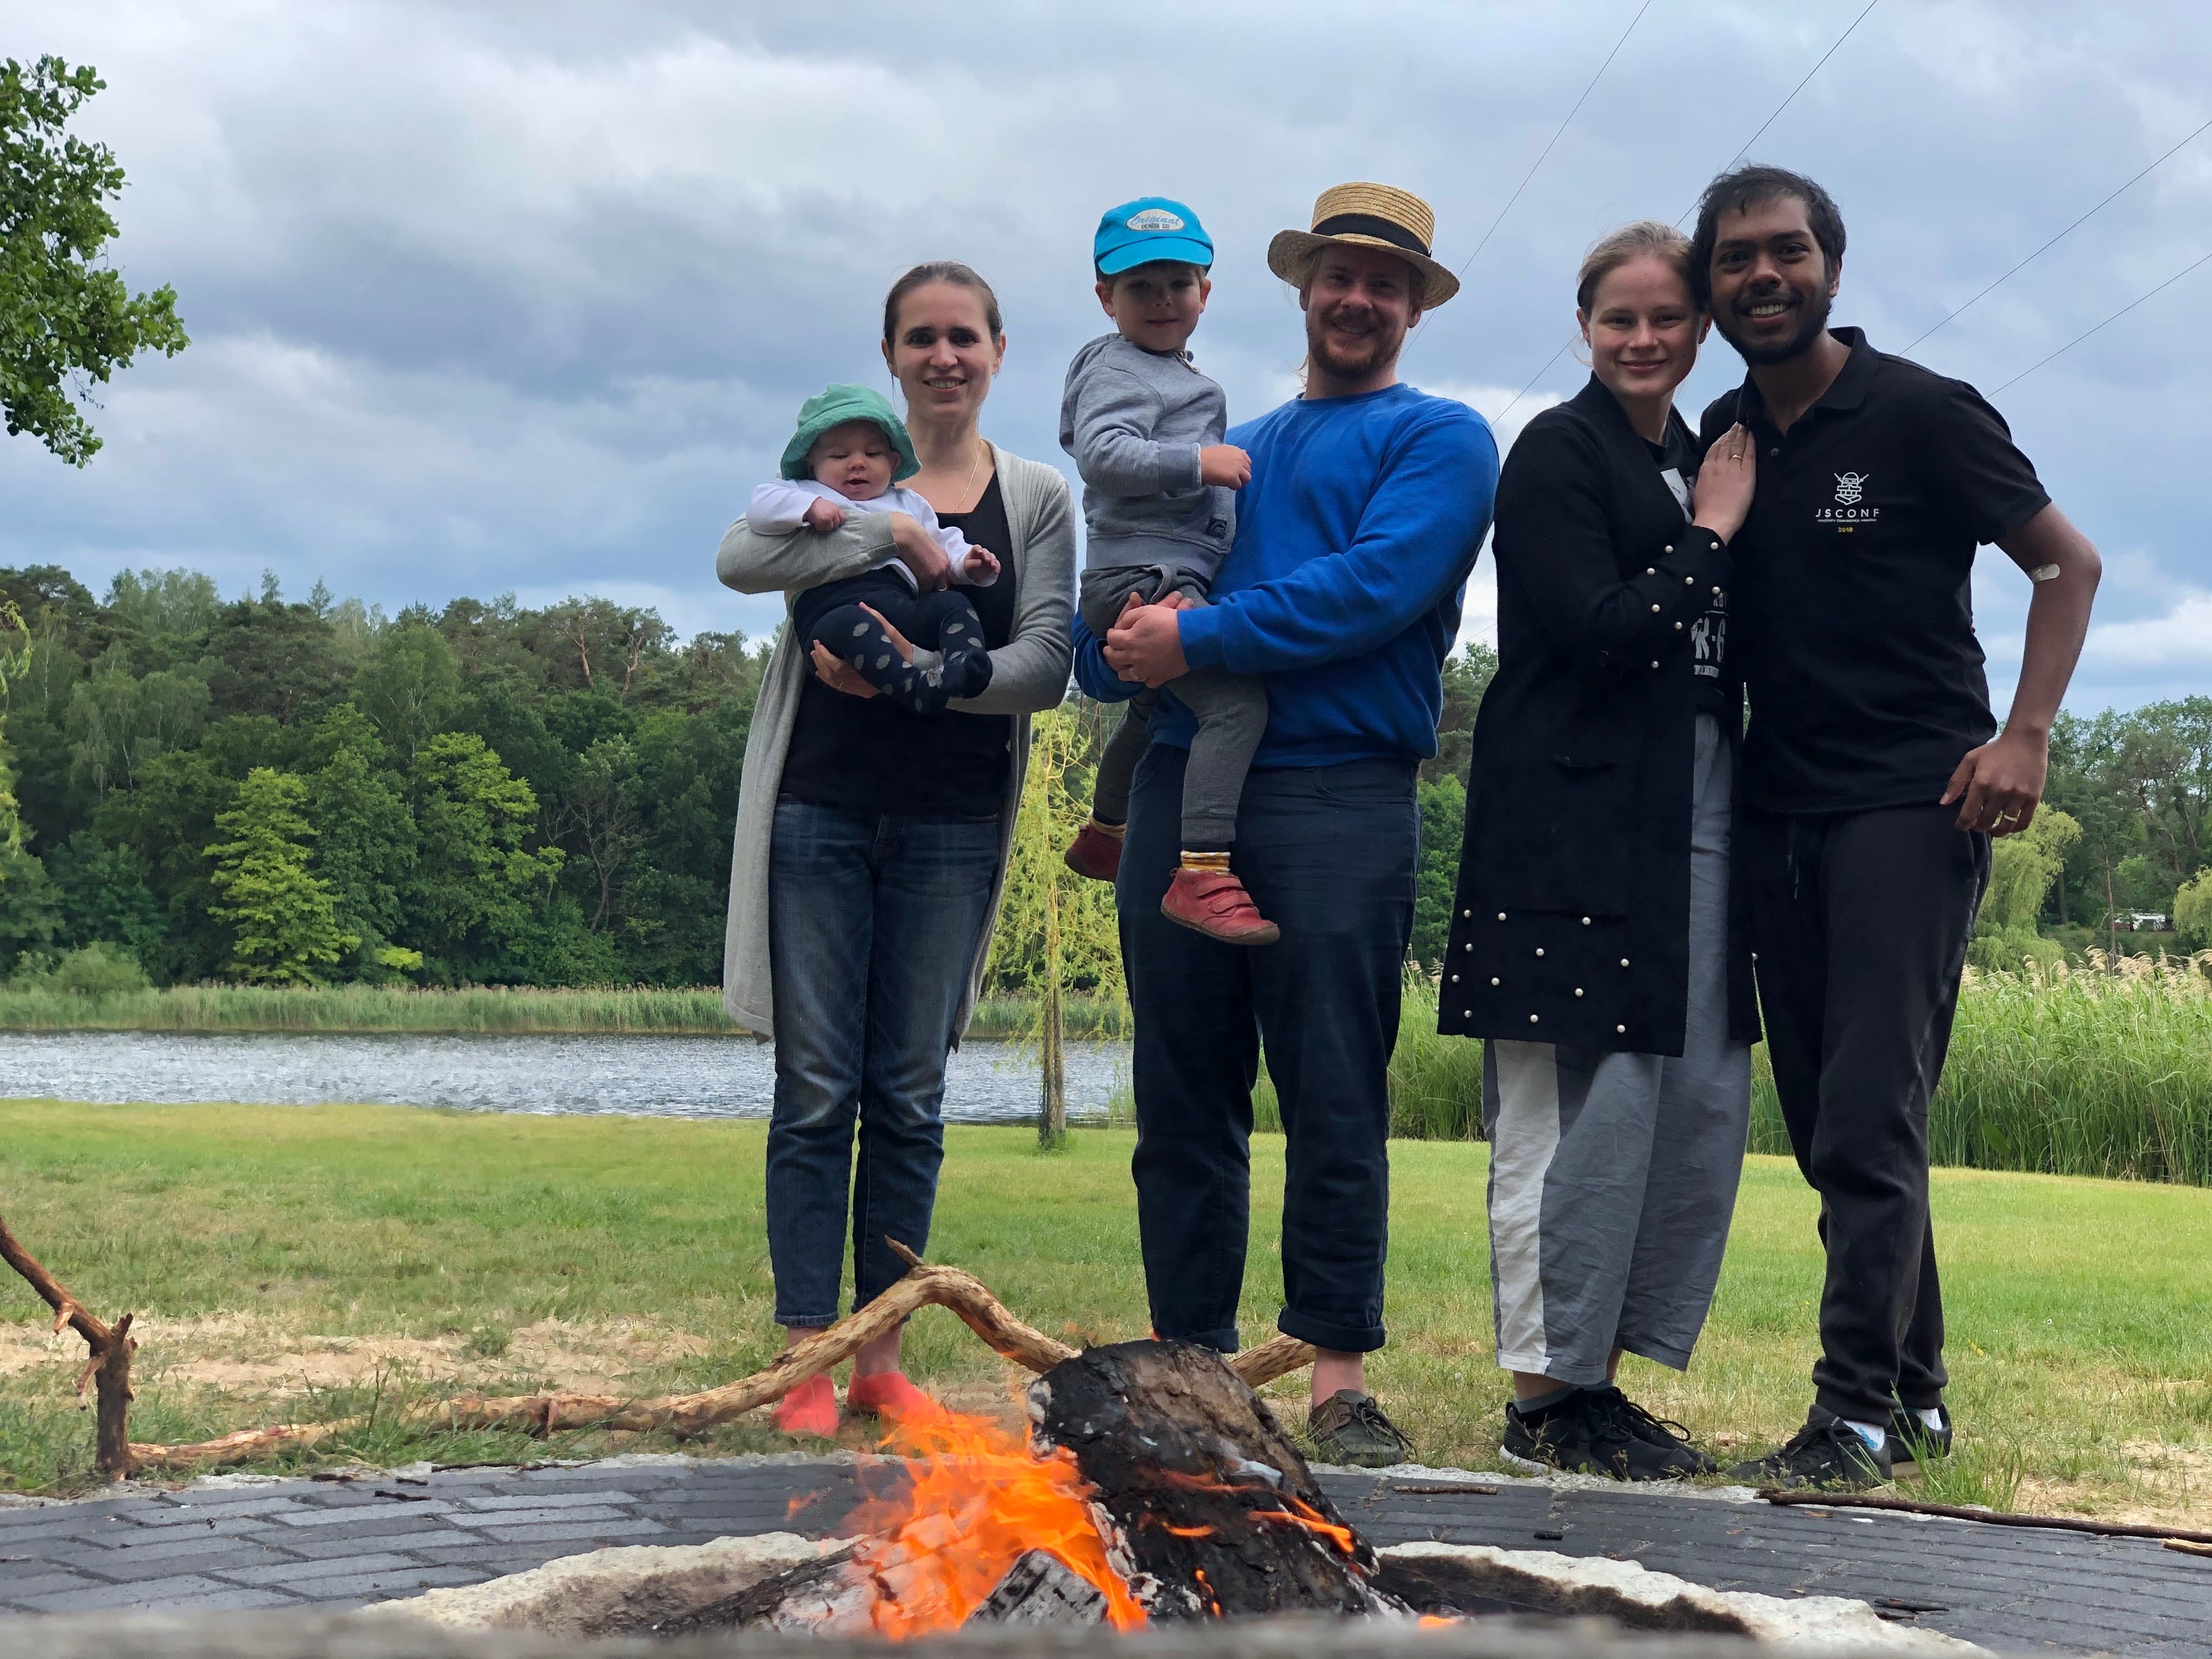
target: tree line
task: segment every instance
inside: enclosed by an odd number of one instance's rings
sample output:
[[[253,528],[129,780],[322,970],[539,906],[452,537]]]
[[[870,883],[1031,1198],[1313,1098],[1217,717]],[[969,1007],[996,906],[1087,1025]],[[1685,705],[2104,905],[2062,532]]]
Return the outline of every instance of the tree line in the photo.
[[[506,598],[383,612],[324,589],[289,600],[271,576],[256,594],[224,600],[208,575],[186,569],[124,572],[100,599],[58,566],[0,570],[0,974],[23,983],[59,973],[155,981],[709,985],[719,981],[731,832],[747,733],[769,647],[735,632],[676,638],[653,611],[586,597],[532,610]],[[2212,697],[2061,720],[2053,738],[2050,807],[2036,833],[2003,844],[1977,956],[1990,966],[2096,941],[2116,908],[2179,914],[2185,943],[2211,944]],[[1079,702],[1048,726],[1036,788],[1059,793],[1024,814],[993,979],[1001,994],[1035,994],[1050,918],[1066,988],[1114,993],[1112,910],[1104,893],[1077,893],[1056,864],[1066,818],[1114,714]],[[1437,757],[1421,769],[1422,849],[1413,955],[1432,968],[1443,951],[1455,879],[1473,720],[1496,659],[1478,643],[1447,664]]]
[[[25,978],[91,946],[127,959],[158,984],[216,980],[553,985],[718,981],[731,831],[746,734],[767,650],[732,632],[676,641],[654,613],[587,598],[538,609],[465,599],[389,617],[324,590],[289,601],[271,577],[257,595],[224,601],[208,576],[185,569],[124,573],[100,601],[63,568],[0,570],[0,602],[16,614],[0,744],[20,828],[0,842],[0,970]]]

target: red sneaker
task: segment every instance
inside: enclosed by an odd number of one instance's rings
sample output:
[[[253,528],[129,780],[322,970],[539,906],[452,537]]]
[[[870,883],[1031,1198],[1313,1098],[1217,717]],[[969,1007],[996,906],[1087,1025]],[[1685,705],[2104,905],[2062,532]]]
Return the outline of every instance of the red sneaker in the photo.
[[[1241,881],[1232,872],[1177,868],[1160,909],[1166,919],[1227,944],[1252,946],[1269,945],[1279,939],[1279,927],[1261,916]]]
[[[817,1375],[800,1383],[786,1394],[773,1412],[772,1419],[778,1431],[793,1437],[835,1437],[840,1422],[833,1382],[827,1375]]]
[[[847,1391],[847,1409],[855,1416],[878,1416],[896,1423],[926,1418],[940,1413],[943,1408],[929,1395],[915,1385],[900,1370],[854,1377]]]
[[[1090,878],[1109,882],[1116,880],[1124,839],[1107,833],[1093,820],[1088,820],[1063,855],[1063,861],[1074,873]]]

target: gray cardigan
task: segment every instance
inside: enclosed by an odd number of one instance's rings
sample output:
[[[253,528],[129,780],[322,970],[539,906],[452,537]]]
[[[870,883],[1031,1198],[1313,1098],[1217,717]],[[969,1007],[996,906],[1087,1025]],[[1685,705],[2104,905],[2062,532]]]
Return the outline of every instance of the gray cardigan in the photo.
[[[980,988],[1003,892],[1004,877],[1029,753],[1029,714],[1056,707],[1066,696],[1071,665],[1076,539],[1068,485],[1056,468],[1016,457],[992,447],[1013,544],[1007,560],[1015,584],[1014,629],[1007,644],[992,653],[993,678],[982,696],[949,705],[963,713],[1013,715],[1011,784],[1001,814],[1000,856],[988,915],[954,1030],[963,1032]],[[733,842],[724,965],[725,1006],[733,1020],[761,1036],[773,1036],[774,1013],[769,951],[770,854],[775,809],[805,678],[812,671],[788,626],[781,631],[766,672],[748,738]],[[799,531],[775,537],[756,532],[741,518],[724,534],[715,572],[722,584],[743,592],[798,592],[866,571],[890,552],[888,515],[855,514],[836,532]]]

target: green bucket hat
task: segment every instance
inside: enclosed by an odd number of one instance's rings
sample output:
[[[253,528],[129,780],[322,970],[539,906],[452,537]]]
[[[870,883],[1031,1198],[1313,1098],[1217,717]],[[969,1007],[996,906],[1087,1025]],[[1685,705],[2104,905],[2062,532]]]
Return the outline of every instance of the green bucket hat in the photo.
[[[798,427],[781,454],[781,476],[787,479],[803,479],[811,476],[806,463],[812,444],[826,432],[847,422],[867,422],[880,427],[890,441],[899,459],[893,475],[894,483],[921,471],[908,431],[884,395],[868,387],[849,385],[832,385],[802,404]]]

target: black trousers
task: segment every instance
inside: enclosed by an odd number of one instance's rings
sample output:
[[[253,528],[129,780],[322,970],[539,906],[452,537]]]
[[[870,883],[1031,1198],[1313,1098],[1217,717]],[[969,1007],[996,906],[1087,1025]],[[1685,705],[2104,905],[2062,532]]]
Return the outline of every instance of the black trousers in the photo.
[[[1821,1202],[1819,1228],[1827,1259],[1819,1317],[1822,1352],[1813,1370],[1817,1404],[1849,1420],[1885,1424],[1895,1402],[1912,1410],[1936,1406],[1946,1384],[1941,1291],[1929,1208],[1928,1112],[1948,1049],[1966,945],[1990,871],[1990,838],[1955,829],[1956,809],[1931,804],[1856,813],[1800,817],[1747,812],[1737,846],[1747,888],[1769,1055],[1795,1156]]]
[[[1387,760],[1249,773],[1237,824],[1235,866],[1259,908],[1283,930],[1279,944],[1256,949],[1227,945],[1165,920],[1158,908],[1180,857],[1185,749],[1155,744],[1136,768],[1117,893],[1122,953],[1135,1019],[1133,1077],[1139,1137],[1133,1164],[1151,1317],[1157,1334],[1234,1351],[1248,1243],[1252,1091],[1262,1041],[1287,1139],[1280,1249],[1285,1297],[1279,1329],[1325,1348],[1363,1352],[1382,1346],[1388,1206],[1389,1062],[1396,1039],[1405,955],[1411,931],[1419,830],[1412,763]]]

